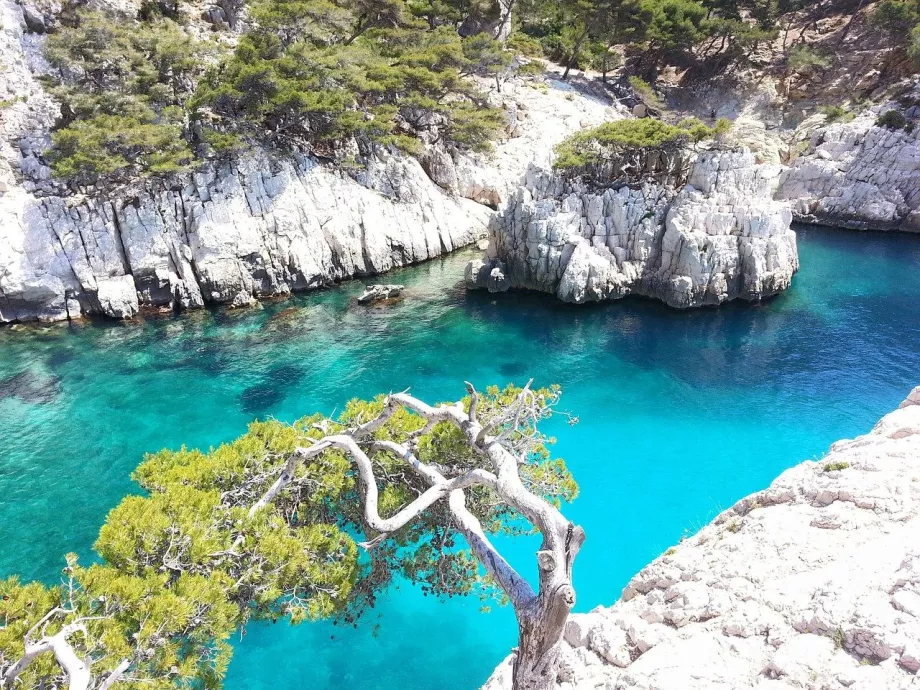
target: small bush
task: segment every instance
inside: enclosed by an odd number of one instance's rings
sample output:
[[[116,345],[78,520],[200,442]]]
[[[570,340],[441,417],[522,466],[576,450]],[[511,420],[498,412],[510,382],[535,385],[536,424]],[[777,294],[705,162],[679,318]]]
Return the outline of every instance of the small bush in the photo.
[[[735,519],[731,519],[726,525],[726,530],[732,533],[738,533],[741,528],[741,522]]]
[[[519,65],[516,70],[517,74],[522,77],[531,76],[542,76],[545,72],[545,67],[541,62],[534,60],[529,61],[529,62]]]
[[[543,57],[543,47],[539,40],[528,35],[518,31],[511,34],[506,43],[507,48],[528,57]]]
[[[828,123],[839,122],[848,122],[854,120],[855,114],[848,111],[844,108],[836,105],[828,106],[818,106],[818,111],[825,115],[826,121]]]
[[[663,110],[667,107],[664,102],[656,93],[651,85],[642,79],[636,76],[631,76],[628,81],[639,99],[647,106],[659,110]]]
[[[807,70],[814,68],[825,68],[829,65],[829,61],[826,57],[822,56],[810,47],[803,45],[797,45],[790,49],[787,56],[788,64],[790,71],[797,72]]]
[[[598,163],[616,150],[629,149],[646,149],[678,146],[711,138],[726,133],[731,127],[731,122],[723,119],[717,122],[715,127],[709,127],[695,118],[687,118],[675,126],[654,118],[628,119],[605,123],[598,127],[580,132],[570,136],[556,147],[557,159],[553,167],[560,169],[570,169]]]
[[[879,127],[883,127],[896,130],[899,129],[904,129],[907,124],[906,119],[902,113],[896,110],[889,110],[883,114],[880,115],[875,124]]]
[[[825,464],[822,470],[823,472],[840,471],[846,469],[850,467],[850,463],[843,461]]]
[[[664,553],[665,556],[670,556],[676,554],[677,550],[675,547],[669,547]]]

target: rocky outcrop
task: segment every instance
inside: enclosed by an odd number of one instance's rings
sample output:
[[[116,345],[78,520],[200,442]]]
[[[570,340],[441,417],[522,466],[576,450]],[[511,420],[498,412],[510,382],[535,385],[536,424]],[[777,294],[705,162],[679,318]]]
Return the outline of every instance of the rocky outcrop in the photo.
[[[21,7],[12,0],[0,0],[0,43],[7,68],[0,73],[0,99],[4,103],[0,126],[0,322],[75,318],[89,313],[128,318],[143,308],[195,308],[207,303],[246,305],[256,298],[318,287],[347,277],[370,275],[438,256],[482,237],[495,210],[502,207],[532,162],[544,163],[562,138],[582,127],[593,126],[618,114],[613,106],[582,95],[552,78],[538,90],[521,81],[507,84],[489,97],[508,114],[507,136],[489,156],[468,156],[431,147],[420,159],[385,153],[364,160],[364,170],[345,173],[307,156],[274,154],[257,148],[234,162],[208,165],[195,174],[168,181],[150,181],[133,189],[90,198],[71,195],[53,177],[43,157],[57,108],[35,77],[48,70],[41,53],[44,36],[31,29]]]
[[[669,167],[662,180],[597,187],[591,182],[534,168],[505,211],[493,220],[487,254],[467,267],[467,286],[499,292],[514,287],[550,292],[566,302],[604,301],[635,294],[655,298],[679,308],[718,304],[737,298],[756,300],[773,295],[788,287],[798,264],[794,232],[790,230],[791,214],[785,205],[771,200],[772,185],[778,171],[772,166],[758,166],[749,150],[706,152],[690,162],[685,180]]]
[[[142,305],[182,308],[197,308],[208,302],[240,305],[260,297],[323,286],[349,276],[373,274],[436,256],[475,241],[486,224],[491,210],[469,200],[447,196],[430,182],[415,159],[399,157],[371,161],[362,184],[304,157],[271,160],[264,154],[254,154],[244,160],[193,176],[186,187],[176,190],[150,185],[134,202],[56,197],[35,198],[20,189],[3,196],[3,208],[17,221],[0,227],[0,317],[4,320],[61,319],[93,312],[118,317],[133,316]]]
[[[920,231],[920,128],[909,131],[875,126],[877,112],[870,112],[852,122],[833,124],[817,131],[811,136],[807,152],[795,160],[782,176],[777,195],[778,199],[791,200],[797,220],[857,229]]]
[[[783,473],[769,488],[739,501],[696,535],[670,549],[631,580],[614,606],[572,616],[566,631],[565,659],[559,677],[559,688],[622,690],[724,690],[801,688],[811,690],[914,690],[920,686],[920,394],[918,387],[899,409],[885,416],[868,435],[834,444],[823,460],[805,462]],[[490,690],[509,687],[507,661],[485,685]]]

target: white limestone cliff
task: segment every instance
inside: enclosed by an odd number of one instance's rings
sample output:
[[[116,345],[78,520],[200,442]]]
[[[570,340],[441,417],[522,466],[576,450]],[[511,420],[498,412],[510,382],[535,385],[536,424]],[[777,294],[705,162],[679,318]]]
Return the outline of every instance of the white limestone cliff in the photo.
[[[364,171],[347,175],[306,156],[282,156],[257,148],[231,164],[212,165],[168,185],[151,180],[129,191],[89,198],[65,194],[42,159],[57,108],[35,77],[47,69],[41,54],[42,35],[28,31],[22,6],[11,0],[0,0],[0,47],[5,63],[0,75],[0,99],[4,104],[0,125],[0,322],[75,318],[89,313],[128,318],[144,307],[195,308],[209,302],[243,305],[255,298],[322,286],[347,277],[369,275],[439,256],[483,237],[490,217],[519,182],[531,161],[545,162],[555,144],[574,131],[617,116],[615,108],[550,79],[546,89],[537,90],[522,82],[508,83],[490,98],[508,114],[507,136],[489,156],[462,156],[433,149],[419,159],[385,154],[368,161]]]
[[[909,131],[875,126],[878,113],[871,111],[848,123],[837,123],[818,130],[811,136],[809,149],[794,161],[781,178],[776,198],[792,201],[795,214],[798,220],[856,229],[920,231],[920,128]]]
[[[786,289],[799,266],[794,233],[790,228],[791,214],[786,204],[772,201],[772,186],[779,171],[773,166],[757,165],[750,151],[708,151],[693,159],[684,185],[671,179],[598,189],[589,183],[545,170],[531,169],[524,187],[516,193],[505,212],[495,218],[490,229],[490,246],[482,260],[471,261],[466,273],[468,287],[501,291],[514,287],[550,292],[566,302],[604,301],[636,294],[656,298],[678,308],[719,304],[732,299],[758,300]]]
[[[920,386],[897,410],[885,416],[868,435],[835,443],[823,460],[805,462],[783,473],[769,487],[738,502],[694,536],[675,546],[634,576],[615,605],[571,617],[566,630],[565,657],[557,685],[563,690],[741,690],[749,688],[760,690],[916,690],[920,685]],[[486,684],[487,690],[509,688],[507,660]]]

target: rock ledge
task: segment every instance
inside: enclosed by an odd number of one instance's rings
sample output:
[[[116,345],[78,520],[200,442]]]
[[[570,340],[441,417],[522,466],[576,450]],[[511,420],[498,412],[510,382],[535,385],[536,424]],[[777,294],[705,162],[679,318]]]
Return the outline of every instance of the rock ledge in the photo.
[[[693,537],[669,550],[635,576],[614,606],[574,615],[567,628],[564,662],[559,679],[559,688],[621,690],[787,690],[917,690],[920,686],[920,496],[920,386],[898,409],[884,417],[868,435],[835,443],[825,459],[803,463],[783,473],[768,489],[744,498]],[[510,687],[507,660],[485,685],[490,690]]]

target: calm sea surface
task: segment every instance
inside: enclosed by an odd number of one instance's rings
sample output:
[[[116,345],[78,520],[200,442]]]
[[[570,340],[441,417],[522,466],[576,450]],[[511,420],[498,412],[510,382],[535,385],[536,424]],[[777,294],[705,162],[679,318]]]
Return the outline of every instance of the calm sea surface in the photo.
[[[553,423],[557,453],[568,461],[583,489],[566,513],[585,527],[589,537],[576,565],[578,611],[613,602],[630,576],[658,554],[746,494],[765,486],[786,467],[823,454],[832,441],[866,432],[920,380],[920,237],[798,228],[802,268],[791,290],[766,304],[677,312],[645,300],[573,308],[544,295],[466,293],[460,285],[466,254],[396,272],[386,279],[408,285],[404,301],[384,306],[358,306],[359,282],[240,312],[206,311],[130,324],[105,323],[0,332],[0,574],[55,581],[68,550],[90,555],[92,543],[108,510],[136,488],[128,476],[147,451],[184,445],[207,447],[239,436],[252,418],[271,416],[288,421],[317,410],[331,414],[349,398],[408,388],[430,400],[458,399],[464,378],[482,386],[536,378],[536,384],[562,383],[562,407],[581,417],[578,426]],[[478,599],[437,602],[406,586],[394,591],[357,631],[324,624],[292,628],[284,624],[251,626],[239,643],[226,686],[231,689],[473,690],[507,652],[515,637],[512,612],[501,608],[483,614]],[[523,540],[504,544],[514,560],[529,569],[535,543]]]

